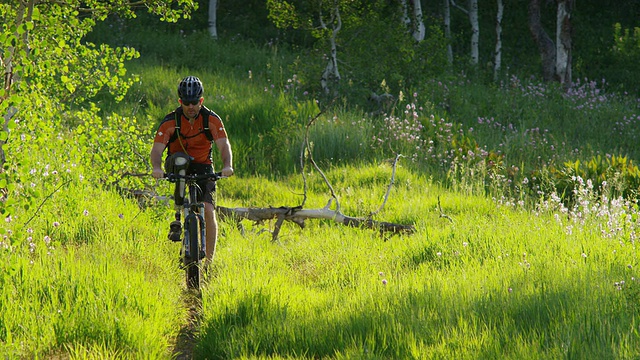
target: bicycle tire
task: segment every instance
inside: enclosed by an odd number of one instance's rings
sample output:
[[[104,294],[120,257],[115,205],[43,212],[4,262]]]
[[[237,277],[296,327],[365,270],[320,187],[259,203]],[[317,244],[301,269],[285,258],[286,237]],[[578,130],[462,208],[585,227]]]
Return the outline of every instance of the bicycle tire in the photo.
[[[185,262],[186,284],[188,289],[199,289],[200,285],[200,278],[199,253],[200,233],[198,227],[198,221],[196,217],[189,217],[187,225],[189,239],[188,244],[190,257],[185,257]]]

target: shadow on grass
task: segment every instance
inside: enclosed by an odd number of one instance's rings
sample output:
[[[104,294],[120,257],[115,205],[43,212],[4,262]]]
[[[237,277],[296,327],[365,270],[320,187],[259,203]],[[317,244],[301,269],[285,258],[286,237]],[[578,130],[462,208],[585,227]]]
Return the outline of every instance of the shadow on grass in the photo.
[[[193,354],[195,359],[225,359],[247,357],[272,358],[356,358],[379,359],[402,358],[519,358],[612,358],[630,351],[640,351],[640,335],[632,332],[634,314],[629,312],[622,296],[597,290],[598,286],[581,283],[552,286],[532,286],[525,292],[479,288],[477,292],[465,292],[468,296],[458,296],[453,289],[444,290],[425,284],[424,290],[407,292],[372,289],[372,296],[366,299],[344,300],[351,311],[335,310],[341,306],[333,302],[324,308],[304,308],[303,313],[295,313],[301,306],[261,290],[256,293],[248,294],[226,307],[226,311],[202,324],[201,332]]]

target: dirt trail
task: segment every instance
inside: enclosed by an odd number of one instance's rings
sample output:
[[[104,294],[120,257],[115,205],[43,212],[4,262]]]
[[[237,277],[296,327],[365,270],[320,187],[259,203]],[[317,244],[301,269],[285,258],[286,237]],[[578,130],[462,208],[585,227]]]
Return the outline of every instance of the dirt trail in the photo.
[[[186,321],[176,337],[173,352],[173,358],[177,360],[188,360],[193,359],[193,354],[196,343],[196,339],[199,321],[200,319],[202,306],[201,293],[196,291],[185,291],[184,296],[184,306],[188,309],[188,313]]]

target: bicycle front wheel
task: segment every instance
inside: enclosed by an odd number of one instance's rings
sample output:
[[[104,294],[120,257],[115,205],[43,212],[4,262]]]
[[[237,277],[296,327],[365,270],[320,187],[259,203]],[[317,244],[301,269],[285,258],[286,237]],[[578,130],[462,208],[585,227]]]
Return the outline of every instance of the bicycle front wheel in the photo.
[[[184,235],[188,238],[189,256],[185,256],[185,267],[187,288],[194,289],[199,289],[201,280],[199,254],[200,233],[198,227],[198,222],[196,216],[189,219],[187,226],[188,232]]]

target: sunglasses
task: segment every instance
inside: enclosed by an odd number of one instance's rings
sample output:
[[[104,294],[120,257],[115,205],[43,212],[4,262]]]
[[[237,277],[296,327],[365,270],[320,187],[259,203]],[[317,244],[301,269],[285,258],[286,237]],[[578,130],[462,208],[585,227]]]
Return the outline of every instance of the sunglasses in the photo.
[[[183,105],[187,106],[194,105],[198,105],[200,102],[199,98],[198,100],[192,100],[186,101],[188,100],[183,100],[181,101]]]

